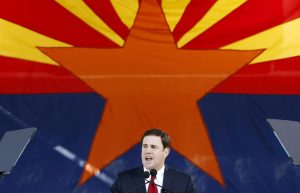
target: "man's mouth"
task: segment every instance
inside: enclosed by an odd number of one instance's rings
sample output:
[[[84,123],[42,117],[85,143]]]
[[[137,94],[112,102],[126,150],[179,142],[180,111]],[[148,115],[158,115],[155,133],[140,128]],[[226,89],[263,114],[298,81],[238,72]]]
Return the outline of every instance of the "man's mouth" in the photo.
[[[146,156],[145,159],[146,161],[150,161],[154,159],[153,158],[149,156]]]

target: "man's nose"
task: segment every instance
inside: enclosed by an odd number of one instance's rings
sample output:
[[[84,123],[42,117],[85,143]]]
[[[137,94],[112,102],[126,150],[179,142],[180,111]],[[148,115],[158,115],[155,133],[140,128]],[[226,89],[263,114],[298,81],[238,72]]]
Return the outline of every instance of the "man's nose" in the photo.
[[[153,150],[149,147],[145,148],[145,150],[146,153],[151,153],[152,151]]]

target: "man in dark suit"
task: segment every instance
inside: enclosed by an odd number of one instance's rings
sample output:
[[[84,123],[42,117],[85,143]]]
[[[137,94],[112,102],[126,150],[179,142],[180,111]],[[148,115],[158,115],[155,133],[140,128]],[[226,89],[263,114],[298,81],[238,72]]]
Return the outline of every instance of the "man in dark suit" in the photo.
[[[143,167],[131,169],[120,173],[111,188],[111,193],[162,193],[166,192],[175,193],[195,193],[195,189],[192,180],[190,176],[184,173],[171,168],[165,165],[165,160],[169,154],[171,145],[170,137],[164,131],[157,129],[152,129],[145,132],[141,139],[142,149],[141,155]],[[151,177],[146,175],[147,171],[151,173]],[[152,172],[154,168],[156,172]]]

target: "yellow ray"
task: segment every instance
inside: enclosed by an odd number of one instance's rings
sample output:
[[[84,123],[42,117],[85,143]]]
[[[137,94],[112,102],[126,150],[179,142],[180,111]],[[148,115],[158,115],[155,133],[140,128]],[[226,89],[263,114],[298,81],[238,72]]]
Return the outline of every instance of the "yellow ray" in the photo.
[[[282,59],[296,56],[300,56],[300,34],[299,36],[300,28],[300,18],[288,22],[280,25],[279,25],[267,30],[252,36],[226,46],[222,47],[222,49],[247,50],[266,49],[263,53],[256,58],[250,63],[252,64],[280,59]]]
[[[106,37],[114,42],[118,45],[121,46],[124,44],[124,40],[116,33],[100,18],[82,1],[84,0],[56,0],[57,4],[58,3],[62,6],[80,19],[88,25]]]
[[[115,10],[123,23],[129,28],[131,28],[134,22],[135,17],[136,17],[139,5],[139,4],[138,0],[111,0],[111,2]]]
[[[162,8],[166,18],[168,24],[171,31],[173,31],[175,27],[180,20],[187,6],[190,2],[192,0],[162,0]]]
[[[0,18],[0,55],[3,56],[20,59],[50,64],[55,65],[59,65],[51,59],[46,55],[39,51],[36,47],[71,47],[72,45],[67,44],[48,37],[28,29]]]
[[[181,38],[177,43],[177,45],[179,48],[183,46],[202,33],[208,29],[222,19],[240,6],[247,1],[245,0],[218,0],[200,21],[184,35]]]

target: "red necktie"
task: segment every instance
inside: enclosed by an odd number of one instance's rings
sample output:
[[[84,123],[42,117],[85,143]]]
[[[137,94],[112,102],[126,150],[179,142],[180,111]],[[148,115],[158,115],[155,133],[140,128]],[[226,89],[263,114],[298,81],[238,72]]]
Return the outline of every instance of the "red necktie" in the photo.
[[[148,193],[158,193],[158,191],[157,187],[154,182],[154,178],[156,177],[152,176],[151,177],[151,178],[148,189]]]

